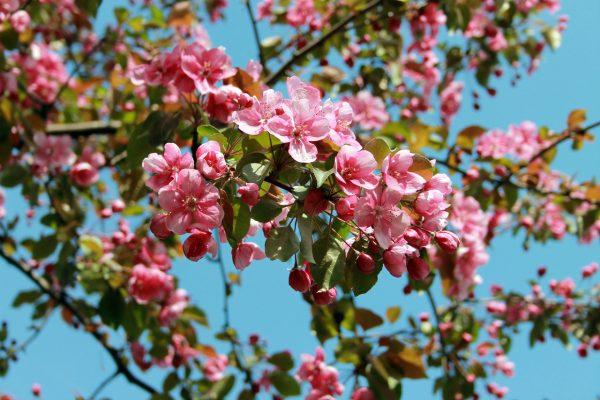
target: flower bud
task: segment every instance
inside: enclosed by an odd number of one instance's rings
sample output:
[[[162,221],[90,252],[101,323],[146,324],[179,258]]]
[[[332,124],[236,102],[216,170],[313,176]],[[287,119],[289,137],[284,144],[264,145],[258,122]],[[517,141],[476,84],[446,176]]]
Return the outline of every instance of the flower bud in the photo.
[[[113,212],[111,208],[103,208],[100,212],[100,216],[102,219],[106,219],[110,218],[113,214]]]
[[[124,210],[126,206],[123,200],[119,199],[116,199],[111,202],[111,208],[114,213],[118,213],[123,211]]]
[[[167,216],[166,214],[157,214],[153,216],[153,217],[150,223],[150,230],[156,237],[160,239],[164,239],[168,237],[171,233],[167,226],[166,222]]]
[[[311,290],[315,303],[322,306],[330,304],[336,299],[337,295],[337,291],[335,287],[328,290],[320,289],[315,285]]]
[[[422,259],[418,257],[413,257],[408,259],[407,266],[408,272],[411,279],[418,280],[422,280],[426,278],[429,274],[429,267],[427,263]]]
[[[353,196],[348,196],[340,199],[336,202],[335,207],[338,217],[343,220],[348,221],[354,218],[354,214],[357,201],[357,197],[352,195]]]
[[[77,186],[85,187],[89,186],[97,182],[99,177],[98,171],[95,167],[90,164],[86,162],[79,162],[73,166],[69,174],[71,178]]]
[[[458,236],[454,233],[449,231],[440,231],[435,234],[435,239],[439,247],[444,251],[448,253],[454,253],[457,249],[460,244],[460,240]]]
[[[357,262],[357,267],[360,272],[364,274],[370,274],[374,272],[375,268],[375,263],[372,257],[369,255],[363,252],[362,252],[358,255]]]
[[[418,249],[424,247],[429,244],[430,238],[429,234],[424,230],[420,228],[416,227],[410,227],[404,234],[404,238],[408,244]]]
[[[401,277],[405,271],[406,273],[406,253],[402,252],[400,248],[396,246],[392,246],[387,250],[383,253],[383,258],[384,264],[386,268],[392,276],[397,277]]]
[[[212,239],[211,233],[198,230],[196,230],[183,242],[183,250],[184,254],[189,260],[193,261],[197,261],[203,257],[209,250]]]
[[[253,206],[257,204],[259,200],[259,186],[255,183],[248,183],[245,185],[239,187],[237,191],[241,198],[243,202],[250,206]]]
[[[310,288],[312,284],[312,279],[309,273],[305,270],[295,268],[290,271],[289,278],[289,284],[291,288],[299,292],[303,293],[307,292]]]
[[[304,210],[306,214],[311,216],[315,216],[321,213],[327,209],[328,205],[328,201],[325,197],[322,191],[318,189],[310,189],[304,201]]]
[[[41,395],[41,385],[37,383],[34,383],[32,386],[31,390],[33,395],[37,397]]]

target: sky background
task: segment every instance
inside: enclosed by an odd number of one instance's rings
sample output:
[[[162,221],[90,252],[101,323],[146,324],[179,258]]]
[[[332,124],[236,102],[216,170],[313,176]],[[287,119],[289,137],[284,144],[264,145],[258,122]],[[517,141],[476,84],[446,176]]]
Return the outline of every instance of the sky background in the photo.
[[[477,124],[490,128],[506,128],[508,124],[529,120],[561,130],[565,125],[566,117],[573,108],[586,108],[590,122],[600,119],[600,1],[567,0],[562,11],[570,16],[569,27],[565,34],[562,47],[555,53],[547,53],[537,73],[520,81],[517,87],[511,87],[506,78],[497,85],[498,94],[494,99],[483,96],[481,112],[472,111],[469,92],[475,83],[468,79],[464,105],[453,123],[453,133],[468,125]],[[56,313],[40,336],[0,382],[0,392],[10,393],[20,400],[33,398],[29,391],[33,382],[42,384],[44,399],[71,399],[76,394],[89,395],[104,378],[113,372],[113,363],[90,336],[66,326]],[[256,332],[267,340],[271,352],[291,348],[296,354],[313,352],[318,343],[309,332],[309,308],[287,285],[288,266],[279,262],[254,262],[243,274],[241,288],[237,288],[230,304],[232,323],[243,337]],[[516,364],[516,376],[509,379],[498,376],[497,381],[510,387],[507,399],[595,399],[600,392],[600,354],[592,353],[585,361],[579,358],[574,349],[566,350],[558,343],[551,342],[533,349],[528,348],[528,328],[514,340],[510,357]],[[509,289],[526,290],[526,280],[533,276],[538,265],[547,265],[551,277],[579,276],[581,266],[599,259],[599,244],[580,246],[571,238],[545,245],[533,244],[528,252],[522,251],[520,239],[505,235],[495,240],[490,250],[491,261],[479,270],[484,282],[478,290],[480,294],[487,293],[490,283],[499,282]],[[206,262],[193,263],[184,259],[174,263],[173,270],[196,304],[207,311],[214,330],[221,326],[222,286],[217,265]],[[249,58],[257,58],[248,20],[240,0],[231,0],[225,24],[208,26],[213,45],[224,45],[236,65],[244,66]],[[383,314],[388,306],[399,305],[403,310],[402,324],[407,315],[429,310],[425,296],[401,294],[405,279],[394,279],[383,272],[375,289],[358,299],[359,304]],[[12,334],[22,338],[28,335],[27,327],[30,308],[10,309],[15,293],[32,287],[16,270],[0,262],[0,320],[8,320]],[[596,141],[577,153],[565,146],[560,149],[555,167],[583,180],[598,174],[600,145]],[[102,392],[104,396],[116,399],[138,400],[146,397],[120,377]],[[404,380],[405,399],[429,399],[432,385],[428,380],[412,381]],[[6,207],[10,216],[25,211],[22,199],[9,191]],[[108,0],[103,3],[99,16],[101,26],[112,20],[112,6],[123,2]],[[161,371],[154,369],[143,378],[159,387]],[[210,331],[199,329],[200,340],[212,338]],[[33,230],[37,228],[22,225],[22,229]],[[341,375],[344,379],[349,373],[342,369]],[[433,371],[431,378],[436,378],[439,372]],[[264,38],[266,26],[261,26]],[[229,261],[227,269],[234,269]]]

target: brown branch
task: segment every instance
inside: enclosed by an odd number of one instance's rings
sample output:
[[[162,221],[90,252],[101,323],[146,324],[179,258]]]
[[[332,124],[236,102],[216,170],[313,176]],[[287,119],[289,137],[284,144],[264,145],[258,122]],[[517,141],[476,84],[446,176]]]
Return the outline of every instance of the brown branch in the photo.
[[[0,257],[23,274],[44,293],[57,303],[70,312],[79,323],[83,326],[85,331],[90,333],[98,343],[102,346],[112,359],[117,368],[118,374],[123,375],[127,381],[148,393],[153,394],[157,393],[156,389],[140,379],[129,369],[123,359],[121,358],[120,351],[113,347],[108,343],[104,334],[97,330],[97,326],[81,313],[77,307],[70,301],[65,292],[61,290],[55,291],[47,280],[42,277],[36,275],[32,268],[25,263],[21,262],[10,256],[0,249]]]
[[[245,4],[247,11],[249,17],[251,22],[254,38],[257,46],[259,58],[261,65],[266,69],[266,61],[261,43],[260,35],[258,30],[257,21],[254,14],[250,0],[243,0]]]
[[[94,135],[110,135],[115,134],[122,125],[120,121],[113,120],[108,122],[98,121],[81,122],[60,124],[48,124],[46,128],[46,133],[50,135],[68,135],[74,138],[82,137],[86,137]]]
[[[284,63],[281,67],[266,79],[265,84],[271,86],[284,76],[287,71],[295,64],[301,60],[312,51],[320,47],[325,43],[333,36],[344,29],[347,24],[364,15],[379,5],[383,4],[384,0],[373,0],[364,6],[365,7],[350,14],[336,24],[326,33],[311,42],[301,49],[294,52],[288,61]]]

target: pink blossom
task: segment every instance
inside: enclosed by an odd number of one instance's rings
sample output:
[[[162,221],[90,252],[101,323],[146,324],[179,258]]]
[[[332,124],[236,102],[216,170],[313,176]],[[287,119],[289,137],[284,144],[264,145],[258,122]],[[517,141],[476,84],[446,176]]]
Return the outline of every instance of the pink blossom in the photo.
[[[72,168],[70,172],[70,176],[77,185],[84,187],[90,186],[98,181],[99,177],[99,173],[98,169],[105,164],[105,158],[102,153],[94,151],[94,149],[90,146],[86,146],[83,150],[81,155],[78,160]]]
[[[491,32],[487,33],[488,39],[488,45],[492,51],[497,52],[504,50],[508,48],[508,44],[502,30],[496,27],[492,27]],[[490,26],[488,26],[488,30],[490,30]]]
[[[166,239],[171,233],[167,225],[167,214],[157,214],[152,217],[150,224],[150,230],[157,238],[162,239]]]
[[[304,25],[319,23],[320,17],[318,13],[315,8],[313,0],[295,0],[287,12],[286,17],[288,24],[293,27],[298,28]]]
[[[569,298],[572,294],[575,289],[575,283],[572,278],[567,278],[560,281],[551,280],[550,285],[550,289],[557,295],[565,298]]]
[[[277,110],[281,109],[282,101],[282,97],[281,93],[269,89],[263,92],[263,97],[259,100],[254,98],[251,106],[247,108],[240,110],[233,114],[232,118],[234,123],[236,123],[241,131],[250,135],[257,135],[266,130],[267,129],[266,125],[269,120],[276,115]]]
[[[369,91],[360,91],[355,96],[344,99],[350,104],[354,113],[354,120],[365,130],[372,130],[382,128],[384,124],[388,122],[390,118],[388,113],[387,113],[385,104],[381,98],[373,96]]]
[[[272,117],[267,124],[267,130],[284,143],[289,143],[289,153],[294,160],[303,163],[315,162],[317,158],[317,147],[312,143],[326,138],[330,129],[328,120],[321,113],[320,94],[318,89],[304,83],[297,77],[290,77],[287,82],[288,89],[291,99],[282,105],[283,114]]]
[[[393,243],[394,239],[402,235],[410,225],[411,221],[410,217],[397,206],[401,196],[400,197],[396,192],[380,187],[369,191],[362,197],[357,202],[355,214],[355,220],[360,227],[372,227],[377,241],[382,248],[386,249]]]
[[[518,125],[510,125],[507,134],[513,142],[513,147],[515,155],[522,160],[529,160],[538,152],[542,149],[543,142],[538,132],[537,126],[533,122],[525,121]]]
[[[266,257],[264,253],[257,244],[250,242],[240,242],[232,251],[232,256],[235,268],[239,270],[243,270],[253,262],[251,261],[264,259]]]
[[[464,33],[465,37],[470,38],[476,38],[483,37],[485,33],[485,28],[488,24],[489,20],[481,10],[477,10],[472,16],[470,20]]]
[[[145,304],[153,300],[161,301],[166,298],[169,293],[173,290],[173,278],[159,269],[146,267],[142,264],[138,264],[133,267],[128,283],[128,289],[131,296],[140,304]]]
[[[442,119],[446,125],[450,125],[453,118],[457,113],[459,111],[462,99],[462,92],[464,85],[462,82],[453,81],[445,87],[440,94],[440,100],[441,106],[440,108]]]
[[[413,154],[408,150],[401,150],[396,153],[388,156],[384,159],[382,167],[383,178],[388,188],[396,192],[401,196],[414,194],[421,189],[426,182],[424,178],[417,174],[409,171],[409,169],[413,163]]]
[[[5,195],[4,191],[0,188],[0,219],[1,219],[6,215],[5,202]]]
[[[353,219],[354,217],[355,208],[357,203],[358,198],[353,195],[339,199],[336,203],[335,207],[338,217],[343,220],[348,221]]]
[[[258,20],[267,19],[271,19],[273,16],[273,0],[264,0],[258,4],[257,9],[257,18]]]
[[[221,151],[220,144],[215,141],[207,141],[198,147],[196,151],[196,167],[206,179],[217,179],[224,175],[229,170],[223,154]]]
[[[214,357],[209,357],[203,364],[202,368],[202,372],[207,379],[212,382],[216,382],[223,378],[224,372],[228,365],[228,360],[227,356],[219,354]]]
[[[170,293],[170,295],[162,306],[158,318],[159,324],[162,326],[168,326],[174,322],[175,320],[179,318],[187,306],[189,302],[189,297],[186,291],[180,288]]]
[[[33,383],[32,386],[31,390],[33,395],[37,397],[41,395],[42,388],[40,384],[38,383]]]
[[[311,293],[313,297],[315,304],[322,306],[328,305],[332,303],[336,300],[337,294],[337,289],[334,287],[330,289],[326,290],[327,289],[320,289],[317,285],[313,285],[311,289]]]
[[[211,91],[208,95],[206,103],[204,108],[211,118],[223,123],[228,123],[232,121],[233,115],[236,111],[252,106],[253,100],[248,94],[244,93],[237,87],[230,85],[225,85]]]
[[[24,10],[19,10],[11,15],[10,20],[11,24],[13,28],[17,33],[21,33],[25,31],[30,25],[31,19],[28,13]]]
[[[160,155],[156,153],[152,153],[142,161],[142,167],[149,173],[154,174],[146,183],[147,186],[156,191],[169,184],[179,171],[186,169],[193,168],[193,160],[190,154],[182,154],[178,146],[174,143],[167,143],[164,147],[164,154]]]
[[[27,91],[42,101],[49,103],[53,102],[63,84],[68,78],[67,70],[61,57],[56,53],[50,50],[49,46],[37,43],[33,43],[29,46],[30,54],[18,52],[13,54],[12,58],[15,65],[19,65],[27,83]]]
[[[134,263],[141,263],[151,268],[157,268],[163,271],[168,271],[171,267],[171,259],[167,253],[167,249],[163,243],[155,241],[147,237],[142,239],[142,244],[138,252],[134,258]]]
[[[494,300],[487,303],[486,308],[489,313],[496,314],[503,314],[507,311],[506,303]]]
[[[373,155],[369,152],[365,150],[357,150],[349,146],[343,146],[335,157],[335,174],[337,182],[344,192],[349,195],[358,195],[362,189],[371,190],[375,189],[379,182],[379,178],[373,173],[377,167],[377,163]]]
[[[240,196],[243,202],[249,205],[249,206],[253,206],[257,204],[259,200],[259,187],[256,183],[250,182],[238,188],[237,192]]]
[[[599,264],[595,262],[592,262],[582,268],[582,276],[584,279],[592,276],[597,272],[599,268]],[[0,216],[1,218],[1,214],[0,212]]]
[[[332,103],[328,102],[324,108],[327,117],[330,123],[329,139],[336,145],[341,147],[347,145],[360,150],[362,147],[356,139],[354,132],[350,128],[354,119],[354,114],[351,106],[348,102]]]
[[[301,381],[308,382],[311,386],[312,390],[308,398],[316,400],[325,396],[342,395],[344,387],[339,381],[339,376],[338,372],[334,367],[330,366],[325,363],[325,355],[322,347],[317,347],[315,356],[304,354],[301,357],[302,362],[296,375],[296,378]]]
[[[401,277],[407,270],[407,257],[417,255],[417,250],[411,246],[403,239],[400,239],[396,242],[383,253],[383,261],[386,268],[393,277]]]
[[[513,150],[514,143],[510,138],[510,137],[500,130],[496,129],[487,132],[478,139],[477,147],[477,151],[480,156],[484,158],[490,157],[496,159],[502,158]]]
[[[263,71],[263,65],[258,61],[252,59],[250,60],[249,60],[246,67],[246,71],[252,78],[255,82],[259,82],[261,75]]]
[[[34,168],[41,173],[45,173],[50,169],[60,169],[61,167],[73,164],[76,158],[75,154],[71,151],[72,141],[70,137],[65,135],[59,136],[51,136],[40,133],[36,133],[33,139],[36,149],[34,155]]]
[[[449,203],[447,203],[444,194],[436,189],[422,191],[417,197],[415,201],[415,211],[424,216],[429,217],[437,215],[449,207]]]
[[[182,48],[181,57],[181,69],[187,76],[193,80],[196,88],[200,93],[205,94],[215,90],[215,84],[219,81],[232,76],[236,74],[236,69],[231,66],[231,60],[226,54],[223,48],[219,48],[207,49],[196,43]]]
[[[193,228],[205,231],[218,227],[221,223],[224,213],[219,203],[219,193],[216,187],[204,180],[199,171],[191,169],[185,169],[178,172],[170,184],[160,189],[158,195],[159,205],[169,213],[166,220],[167,227],[175,233],[181,234]]]
[[[376,398],[373,392],[368,388],[364,387],[359,387],[361,388],[358,388],[353,392],[351,396],[351,400],[375,400]]]

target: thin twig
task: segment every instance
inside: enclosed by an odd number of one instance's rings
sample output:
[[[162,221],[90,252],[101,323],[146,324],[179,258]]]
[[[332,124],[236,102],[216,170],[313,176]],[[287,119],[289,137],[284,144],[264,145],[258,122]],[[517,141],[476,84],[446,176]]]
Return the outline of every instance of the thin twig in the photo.
[[[245,4],[251,23],[254,37],[256,42],[259,58],[261,65],[266,69],[266,61],[261,43],[260,35],[258,30],[257,21],[255,17],[254,12],[250,0],[243,0]]]
[[[366,5],[365,7],[350,14],[336,24],[326,33],[311,42],[301,49],[293,53],[289,60],[283,64],[280,68],[267,78],[265,82],[266,86],[271,86],[284,76],[288,69],[301,60],[312,51],[320,47],[332,37],[344,29],[344,27],[356,19],[362,16],[383,3],[385,0],[373,0]]]
[[[446,376],[448,372],[448,356],[446,350],[446,345],[443,333],[440,327],[440,318],[435,301],[430,288],[427,288],[426,293],[430,306],[434,315],[437,330],[440,342],[442,356],[444,362],[442,367]]]
[[[115,372],[103,380],[93,392],[90,396],[88,400],[94,400],[102,391],[105,388],[119,375],[119,370],[116,370]]]

